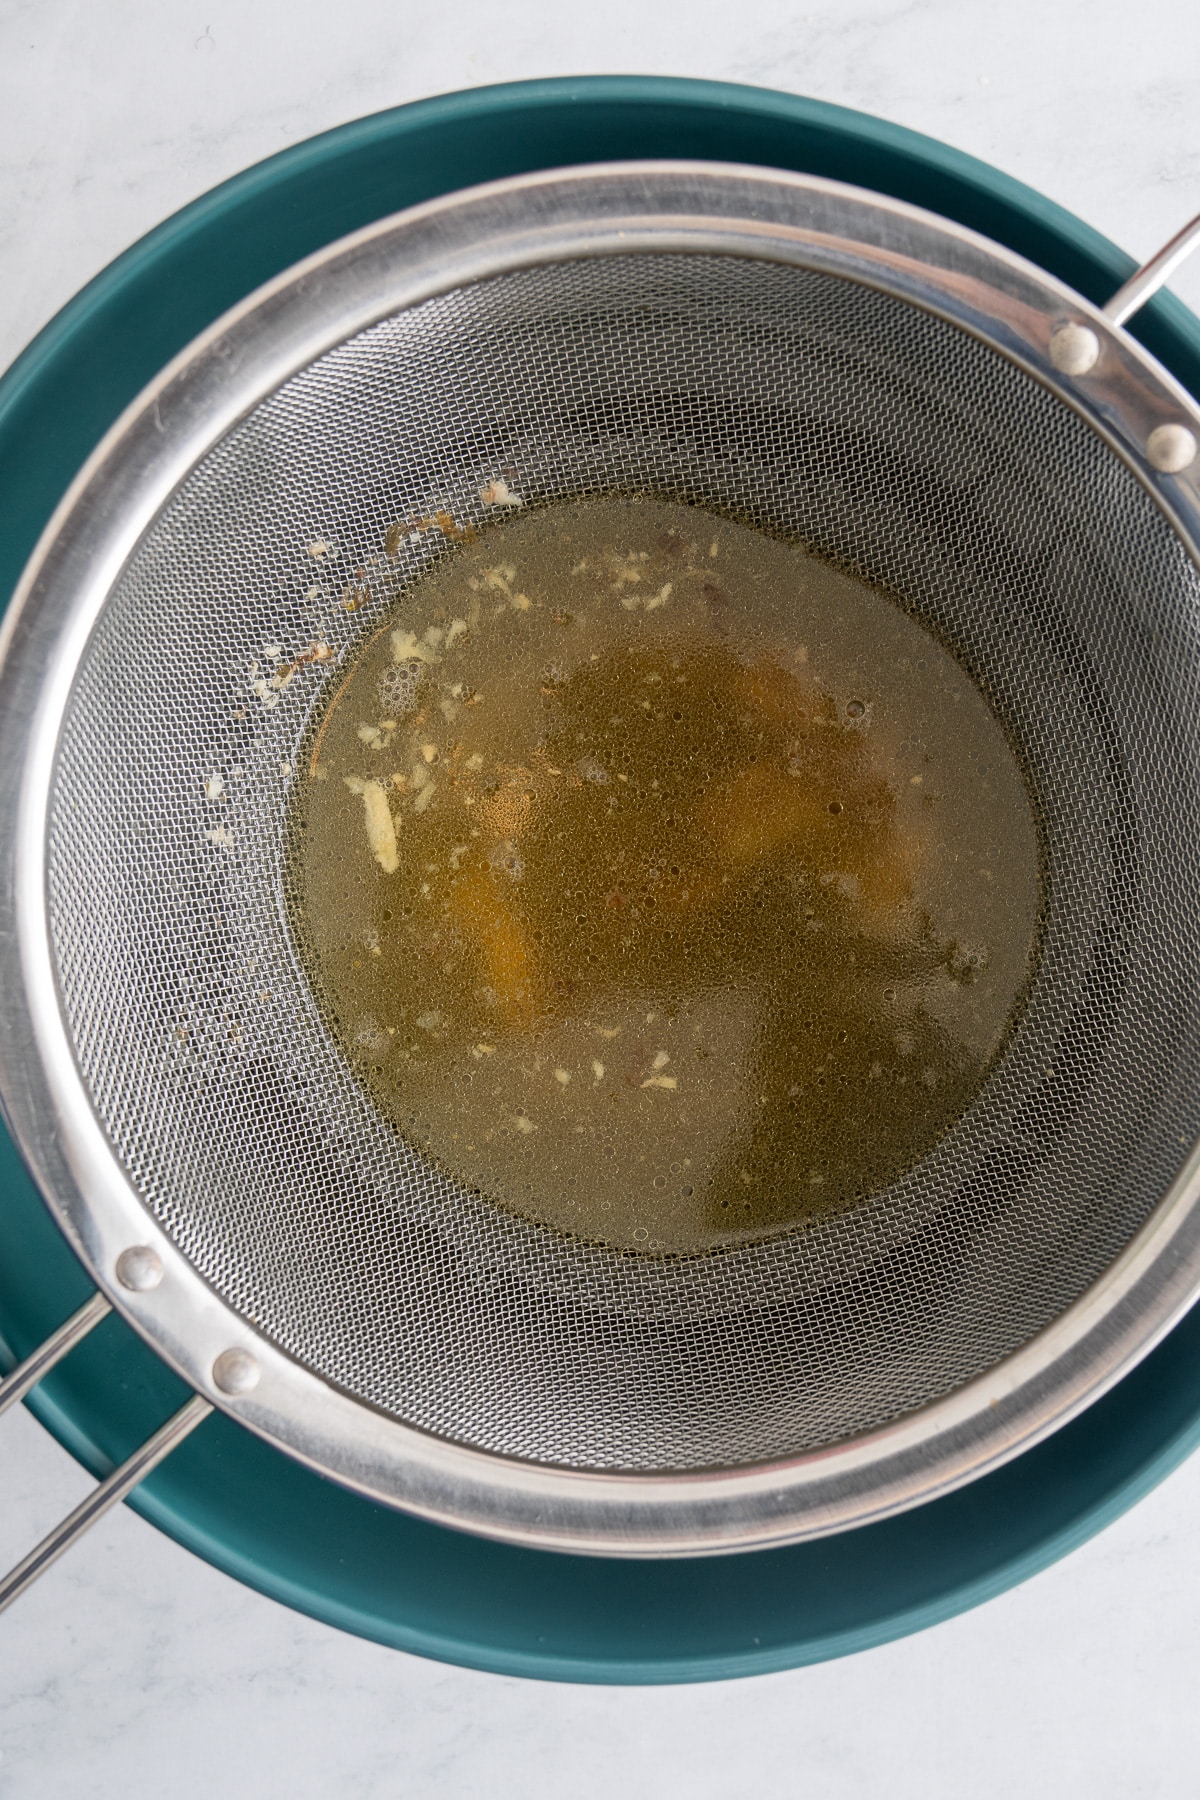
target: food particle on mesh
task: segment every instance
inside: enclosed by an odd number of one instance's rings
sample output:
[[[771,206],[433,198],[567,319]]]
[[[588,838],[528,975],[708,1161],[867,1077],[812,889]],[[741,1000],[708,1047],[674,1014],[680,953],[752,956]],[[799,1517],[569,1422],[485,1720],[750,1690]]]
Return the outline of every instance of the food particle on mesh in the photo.
[[[206,829],[204,834],[207,840],[216,846],[227,848],[233,845],[235,841],[233,833],[224,824],[213,828]]]
[[[504,479],[500,477],[488,481],[479,491],[479,498],[486,505],[494,507],[519,508],[524,505],[524,501],[520,496],[513,493]]]
[[[219,772],[214,772],[206,778],[204,786],[205,796],[209,801],[218,801],[225,795],[226,789],[224,779]]]

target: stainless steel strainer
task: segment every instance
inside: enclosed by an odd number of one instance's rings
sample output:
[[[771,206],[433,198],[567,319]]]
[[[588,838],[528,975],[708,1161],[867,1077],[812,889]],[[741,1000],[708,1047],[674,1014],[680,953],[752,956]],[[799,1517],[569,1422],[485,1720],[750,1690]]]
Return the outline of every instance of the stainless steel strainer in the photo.
[[[374,1496],[480,1533],[544,1547],[639,1556],[734,1550],[820,1535],[917,1504],[1011,1457],[1089,1403],[1153,1345],[1200,1291],[1200,507],[1194,402],[1119,326],[1185,247],[1182,239],[1102,312],[999,246],[914,208],[827,181],[717,165],[636,163],[520,178],[419,207],[334,245],[254,295],[180,356],[115,426],[62,503],[27,572],[1,639],[0,767],[15,772],[0,800],[0,1078],[6,1114],[45,1195],[103,1292],[4,1388],[14,1398],[113,1303],[197,1390],[197,1398],[82,1510],[110,1505],[215,1404],[315,1468]],[[982,1096],[931,1155],[894,1187],[820,1227],[716,1254],[655,1260],[565,1239],[455,1187],[378,1117],[317,1010],[291,937],[284,884],[288,794],[297,753],[326,689],[401,586],[447,547],[429,532],[382,551],[391,523],[438,512],[479,518],[486,482],[512,468],[528,501],[599,491],[648,491],[748,516],[852,564],[898,593],[974,674],[1020,749],[1042,812],[1048,899],[1039,973],[1021,1024]],[[53,1535],[0,1590],[10,1598],[61,1548],[82,1520]]]

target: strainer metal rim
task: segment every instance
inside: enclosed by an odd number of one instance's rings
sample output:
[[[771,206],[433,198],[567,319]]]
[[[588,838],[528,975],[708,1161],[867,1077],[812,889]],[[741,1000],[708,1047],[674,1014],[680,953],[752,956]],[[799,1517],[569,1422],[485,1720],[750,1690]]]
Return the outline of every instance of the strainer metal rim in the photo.
[[[886,291],[972,332],[1048,386],[1106,439],[1147,488],[1195,556],[1200,527],[1196,471],[1167,476],[1151,468],[1143,446],[1156,425],[1183,420],[1200,429],[1200,410],[1137,343],[1069,289],[988,240],[913,207],[829,181],[714,163],[603,164],[491,184],[416,208],[341,240],[259,290],[187,348],[123,415],[80,473],[31,558],[0,639],[0,755],[21,774],[0,795],[0,1091],[10,1123],[51,1207],[104,1291],[161,1355],[201,1392],[272,1442],[347,1485],[448,1524],[539,1547],[607,1554],[689,1555],[795,1541],[882,1517],[943,1493],[1017,1454],[1096,1399],[1165,1334],[1200,1290],[1200,1152],[1106,1275],[1052,1325],[980,1379],[888,1428],[815,1452],[755,1467],[671,1475],[584,1473],[519,1462],[437,1439],[356,1401],[287,1357],[219,1299],[159,1228],[119,1167],[78,1074],[60,1006],[47,927],[45,833],[59,723],[94,620],[141,536],[195,462],[258,401],[317,355],[392,312],[491,274],[584,256],[653,251],[734,254],[819,270]],[[1093,371],[1071,380],[1052,365],[1050,333],[1067,318],[1088,324],[1102,347]],[[133,1243],[153,1245],[166,1272],[155,1290],[134,1295],[115,1279],[116,1257]],[[212,1380],[215,1359],[233,1346],[252,1350],[262,1372],[254,1391],[232,1400]]]

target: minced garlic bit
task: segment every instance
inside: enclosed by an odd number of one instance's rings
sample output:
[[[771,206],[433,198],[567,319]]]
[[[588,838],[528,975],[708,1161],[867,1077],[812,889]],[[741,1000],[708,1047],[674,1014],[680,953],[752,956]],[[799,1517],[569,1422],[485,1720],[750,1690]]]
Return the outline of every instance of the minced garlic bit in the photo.
[[[604,1039],[609,1040],[616,1039],[621,1033],[622,1027],[619,1026],[611,1028],[596,1028],[597,1035]]]
[[[554,1075],[557,1082],[564,1086],[569,1084],[571,1077],[570,1072],[561,1067],[556,1067],[554,1071]]]
[[[213,844],[222,847],[230,847],[234,842],[234,835],[225,825],[205,830],[205,837]]]
[[[226,792],[223,776],[218,772],[214,772],[205,780],[205,795],[208,800],[213,801],[219,800]]]
[[[445,633],[445,648],[449,649],[459,636],[466,634],[469,628],[466,620],[461,617],[456,617],[451,622]]]
[[[651,1075],[641,1083],[641,1088],[656,1088],[668,1090],[675,1090],[678,1084],[675,1076],[659,1075]]]
[[[517,570],[513,564],[502,564],[482,571],[482,578],[485,586],[502,594],[512,608],[521,611],[529,610],[532,603],[525,594],[513,591],[512,583],[516,580]]]
[[[426,764],[431,764],[438,758],[438,747],[434,744],[430,742],[425,742],[420,745],[421,754]]]
[[[385,873],[394,874],[399,866],[395,829],[383,783],[377,779],[366,780],[353,776],[345,776],[344,783],[352,791],[363,799],[368,843],[372,854]]]
[[[417,813],[423,813],[431,802],[436,791],[435,783],[429,782],[416,794],[413,803],[413,810]]]
[[[710,546],[709,554],[710,558],[717,558],[719,551],[719,546],[718,541],[714,539]]]
[[[466,760],[465,767],[471,771],[476,771],[483,767],[484,759],[481,753],[475,752],[470,755]]]
[[[503,478],[494,478],[486,483],[479,491],[479,498],[486,505],[501,507],[513,507],[518,508],[524,506],[524,500],[512,492]]]
[[[645,610],[649,612],[666,604],[672,593],[672,583],[668,582],[654,595],[645,601]]]
[[[624,585],[641,582],[642,570],[640,565],[648,560],[648,553],[634,551],[627,554],[614,553],[608,559],[610,569],[614,576],[613,589],[618,592]]]
[[[662,1069],[669,1063],[670,1059],[669,1053],[665,1050],[661,1049],[655,1054],[652,1065],[653,1069],[657,1071]]]
[[[471,1054],[477,1059],[481,1059],[487,1056],[495,1055],[496,1049],[495,1045],[483,1042],[479,1042],[472,1046]]]
[[[331,551],[331,546],[326,540],[318,539],[308,545],[308,555],[317,561],[323,558]]]
[[[605,1072],[605,1065],[597,1059],[593,1059],[591,1065],[594,1078],[594,1085],[598,1085],[604,1078]]]
[[[537,1128],[533,1121],[523,1114],[513,1116],[513,1123],[518,1131],[524,1134],[533,1133]]]
[[[419,640],[414,632],[401,629],[392,630],[391,636],[393,659],[397,664],[419,660],[428,663],[436,663],[440,660],[433,645]]]
[[[383,749],[385,740],[380,728],[367,722],[358,724],[356,735],[367,747],[377,751]]]

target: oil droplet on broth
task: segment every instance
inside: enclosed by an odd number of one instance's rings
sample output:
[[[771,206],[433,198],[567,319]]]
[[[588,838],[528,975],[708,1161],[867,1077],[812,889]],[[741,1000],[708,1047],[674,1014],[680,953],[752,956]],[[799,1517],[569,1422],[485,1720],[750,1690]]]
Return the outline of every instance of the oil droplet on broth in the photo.
[[[333,1027],[375,1103],[436,1165],[509,1209],[575,1235],[647,1254],[698,1250],[775,1234],[852,1205],[912,1167],[965,1111],[1002,1048],[1031,976],[1040,900],[1035,818],[1018,764],[981,693],[952,657],[890,598],[792,544],[682,505],[614,497],[527,510],[459,546],[403,595],[328,699],[295,800],[291,886],[296,933]]]

